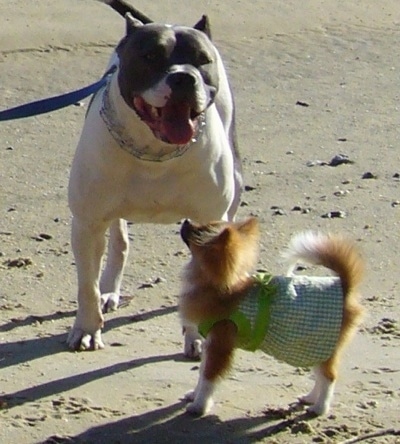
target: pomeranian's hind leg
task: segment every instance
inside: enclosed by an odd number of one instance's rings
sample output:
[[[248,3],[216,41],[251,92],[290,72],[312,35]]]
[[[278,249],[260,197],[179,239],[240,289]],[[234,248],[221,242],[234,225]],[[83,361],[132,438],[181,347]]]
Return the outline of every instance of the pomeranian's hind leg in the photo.
[[[319,397],[321,386],[320,388],[321,379],[317,375],[319,368],[320,367],[316,367],[312,369],[315,376],[315,378],[314,385],[311,391],[307,394],[303,395],[298,398],[300,403],[306,404],[308,405],[312,405],[316,403]]]
[[[315,369],[316,382],[314,388],[317,387],[318,393],[315,400],[313,400],[313,404],[310,406],[309,411],[318,415],[324,415],[328,413],[333,399],[335,385],[337,377],[337,373],[334,359],[330,358],[330,359]],[[314,395],[317,393],[312,393],[314,389],[310,392]]]

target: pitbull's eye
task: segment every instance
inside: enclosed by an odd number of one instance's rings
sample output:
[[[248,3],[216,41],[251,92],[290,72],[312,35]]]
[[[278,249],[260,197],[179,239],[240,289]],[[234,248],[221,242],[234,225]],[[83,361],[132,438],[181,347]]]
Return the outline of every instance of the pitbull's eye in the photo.
[[[163,47],[155,45],[145,44],[140,48],[139,54],[140,53],[141,58],[145,61],[152,62],[163,60],[165,56],[165,53]]]
[[[157,54],[154,52],[148,52],[142,55],[143,59],[145,59],[147,61],[153,61],[157,59]]]
[[[198,55],[197,61],[199,65],[205,65],[211,63],[212,61],[211,57],[208,54],[202,53]]]

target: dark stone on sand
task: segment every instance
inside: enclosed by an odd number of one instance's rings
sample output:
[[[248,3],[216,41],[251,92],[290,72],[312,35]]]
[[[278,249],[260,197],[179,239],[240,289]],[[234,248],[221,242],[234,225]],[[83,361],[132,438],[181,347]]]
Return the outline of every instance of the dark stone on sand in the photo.
[[[327,213],[326,213],[321,216],[323,218],[344,218],[346,217],[346,213],[343,211],[331,211]]]

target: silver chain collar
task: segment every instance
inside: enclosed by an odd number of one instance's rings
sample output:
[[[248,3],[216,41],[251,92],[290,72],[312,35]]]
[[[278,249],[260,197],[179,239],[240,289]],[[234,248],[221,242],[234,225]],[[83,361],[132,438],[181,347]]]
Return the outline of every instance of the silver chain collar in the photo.
[[[109,80],[103,92],[102,106],[100,110],[100,114],[109,132],[121,148],[135,157],[141,160],[156,162],[163,162],[181,156],[197,141],[199,136],[202,132],[205,125],[205,117],[203,112],[198,118],[198,128],[195,137],[188,143],[184,145],[176,145],[176,150],[163,155],[161,150],[159,154],[150,154],[145,151],[145,149],[138,149],[134,140],[128,134],[127,136],[124,126],[115,118],[116,114],[109,96],[110,82]]]

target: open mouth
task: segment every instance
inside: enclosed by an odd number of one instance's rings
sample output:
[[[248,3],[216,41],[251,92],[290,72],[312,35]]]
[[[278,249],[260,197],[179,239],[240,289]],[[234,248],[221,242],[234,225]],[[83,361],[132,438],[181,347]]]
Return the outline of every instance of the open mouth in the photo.
[[[201,113],[195,111],[191,108],[190,104],[186,102],[176,101],[171,99],[162,107],[155,107],[149,104],[140,96],[135,96],[133,100],[133,107],[139,116],[148,126],[153,132],[155,136],[161,140],[170,144],[184,145],[188,143],[196,136],[199,125],[198,119]]]

